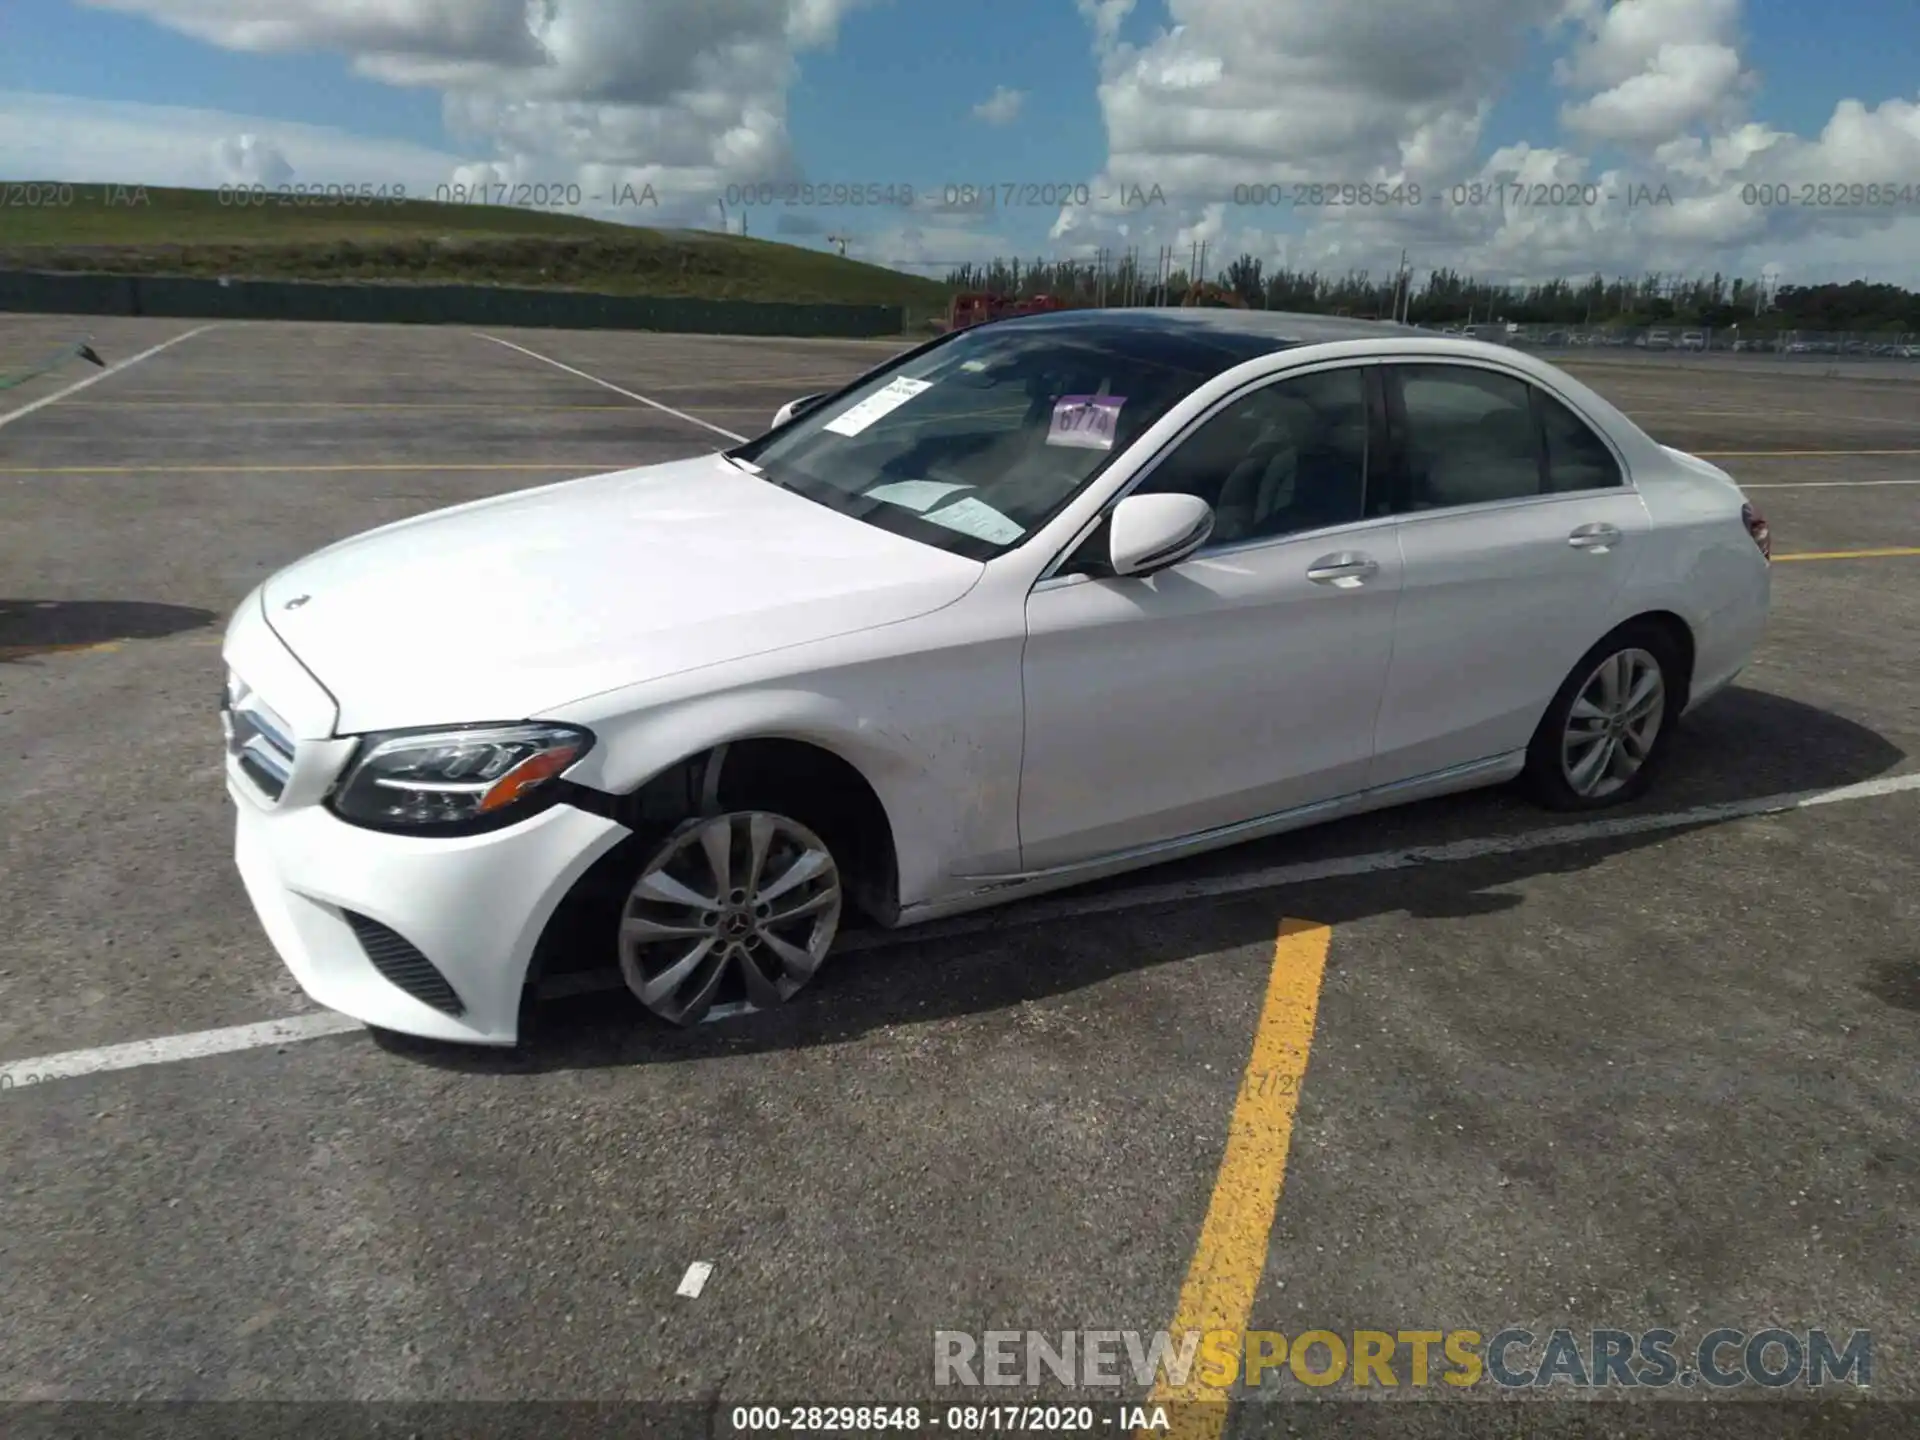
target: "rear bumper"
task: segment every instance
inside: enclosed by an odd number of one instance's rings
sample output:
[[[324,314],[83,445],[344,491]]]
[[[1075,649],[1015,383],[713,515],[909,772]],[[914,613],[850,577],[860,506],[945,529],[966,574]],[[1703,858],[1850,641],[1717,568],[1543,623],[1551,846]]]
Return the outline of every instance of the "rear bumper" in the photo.
[[[1687,709],[1689,713],[1725,689],[1747,668],[1765,635],[1770,612],[1771,568],[1754,553],[1752,560],[1741,555],[1743,574],[1721,606],[1695,630],[1696,650],[1694,672]]]

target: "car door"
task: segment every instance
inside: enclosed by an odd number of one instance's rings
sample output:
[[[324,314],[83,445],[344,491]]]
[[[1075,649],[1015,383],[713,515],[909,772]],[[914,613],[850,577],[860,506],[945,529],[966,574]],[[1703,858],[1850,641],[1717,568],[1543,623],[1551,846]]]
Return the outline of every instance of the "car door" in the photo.
[[[1613,610],[1648,537],[1650,517],[1610,444],[1566,404],[1517,374],[1491,366],[1422,363],[1384,364],[1388,420],[1393,442],[1404,590],[1378,731],[1372,785],[1395,784],[1522,750],[1570,668],[1614,623]]]
[[[1100,577],[1101,531],[1029,595],[1024,669],[1026,732],[1020,805],[1023,869],[1046,869],[1153,845],[1337,797],[1366,783],[1374,722],[1387,676],[1401,568],[1386,479],[1380,397],[1369,366],[1351,364],[1255,384],[1224,401],[1175,442],[1133,490],[1198,494],[1216,508],[1216,529],[1207,547],[1183,563],[1146,577]]]

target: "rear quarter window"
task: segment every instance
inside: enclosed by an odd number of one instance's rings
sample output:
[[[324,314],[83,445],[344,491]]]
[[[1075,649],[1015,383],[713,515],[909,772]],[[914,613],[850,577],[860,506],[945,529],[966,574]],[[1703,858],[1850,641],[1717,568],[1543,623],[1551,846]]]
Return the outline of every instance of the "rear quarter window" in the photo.
[[[1544,434],[1548,493],[1561,493],[1618,487],[1625,479],[1613,452],[1593,429],[1560,400],[1536,388],[1535,401]]]

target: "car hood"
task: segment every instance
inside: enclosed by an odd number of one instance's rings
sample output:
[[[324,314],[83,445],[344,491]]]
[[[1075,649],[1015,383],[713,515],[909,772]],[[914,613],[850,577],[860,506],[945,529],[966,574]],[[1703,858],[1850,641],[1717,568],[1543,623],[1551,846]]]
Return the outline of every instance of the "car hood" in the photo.
[[[337,733],[522,718],[622,686],[913,618],[954,602],[977,582],[983,566],[848,518],[744,473],[716,454],[546,486],[416,517],[333,545],[276,574],[260,590],[266,617],[276,633],[340,705]]]

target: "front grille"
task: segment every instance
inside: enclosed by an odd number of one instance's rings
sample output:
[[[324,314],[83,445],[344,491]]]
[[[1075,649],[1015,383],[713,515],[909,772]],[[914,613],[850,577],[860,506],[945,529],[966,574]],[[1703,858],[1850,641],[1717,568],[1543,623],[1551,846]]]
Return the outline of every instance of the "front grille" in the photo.
[[[353,930],[370,962],[384,978],[419,1001],[443,1013],[456,1017],[464,1013],[465,1006],[453,988],[424,954],[394,930],[370,918],[351,911],[342,911],[344,917]]]
[[[283,795],[293,770],[295,749],[289,726],[239,677],[230,674],[222,704],[222,723],[227,749],[245,775],[267,799],[277,802]]]

